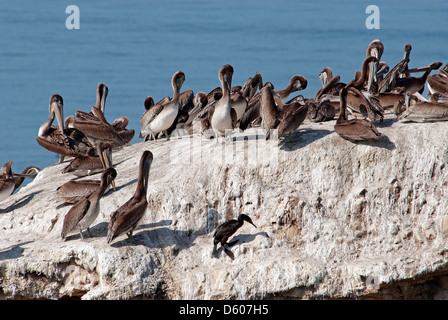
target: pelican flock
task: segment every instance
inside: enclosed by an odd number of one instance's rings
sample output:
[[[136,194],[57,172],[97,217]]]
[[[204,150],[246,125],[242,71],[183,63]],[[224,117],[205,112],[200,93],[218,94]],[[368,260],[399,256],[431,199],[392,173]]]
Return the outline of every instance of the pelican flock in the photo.
[[[385,49],[380,40],[374,40],[368,45],[359,70],[354,72],[354,77],[345,82],[327,65],[316,77],[323,85],[312,98],[305,98],[300,92],[307,87],[308,79],[299,74],[292,74],[285,89],[277,89],[258,72],[241,85],[232,86],[234,72],[239,72],[228,63],[217,69],[217,79],[220,85],[211,90],[200,91],[195,94],[191,89],[181,90],[188,81],[185,72],[177,71],[171,77],[172,97],[162,97],[156,104],[153,95],[142,94],[144,109],[140,119],[140,129],[139,138],[149,146],[168,142],[173,134],[198,135],[202,139],[222,139],[236,130],[243,134],[250,127],[259,127],[264,131],[266,140],[273,140],[273,132],[287,144],[293,140],[293,135],[307,119],[312,122],[334,121],[334,132],[343,143],[356,143],[381,140],[384,136],[376,126],[388,113],[401,122],[431,122],[448,120],[448,63],[434,62],[424,67],[410,68],[412,45],[404,44],[404,58],[397,57],[395,66],[389,71],[389,65],[381,60]],[[61,162],[69,161],[61,172],[79,177],[101,173],[101,180],[70,181],[54,188],[59,200],[73,205],[65,215],[61,233],[62,239],[66,240],[69,233],[79,233],[84,239],[83,230],[89,231],[100,211],[100,201],[111,185],[115,191],[114,179],[121,173],[115,170],[112,158],[113,150],[127,146],[134,136],[134,130],[126,128],[130,119],[123,116],[111,122],[107,120],[105,107],[109,88],[103,83],[99,83],[96,89],[96,103],[88,111],[78,110],[63,121],[63,97],[57,94],[51,95],[49,103],[49,118],[40,126],[36,139],[38,144],[49,151],[58,154]],[[148,209],[148,177],[153,158],[152,152],[146,149],[141,156],[134,196],[110,214],[106,242],[110,243],[125,232],[131,241],[135,230]],[[0,170],[0,202],[9,197],[20,185],[26,177],[33,178],[38,174],[40,169],[30,165],[21,174],[12,172],[11,159]],[[229,238],[245,221],[254,224],[248,216],[241,214],[238,218],[218,227],[214,235],[214,256],[219,242],[228,254]],[[426,85],[429,98],[422,96]],[[415,73],[424,73],[420,76],[410,76]],[[290,98],[296,91],[300,94]],[[430,74],[437,69],[439,74]],[[57,125],[52,125],[56,118]]]

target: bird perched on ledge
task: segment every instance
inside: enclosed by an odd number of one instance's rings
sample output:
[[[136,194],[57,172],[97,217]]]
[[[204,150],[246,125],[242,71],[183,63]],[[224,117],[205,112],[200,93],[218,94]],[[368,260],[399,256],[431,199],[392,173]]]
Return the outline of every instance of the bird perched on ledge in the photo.
[[[242,227],[245,221],[246,221],[256,227],[249,216],[245,214],[240,214],[237,220],[233,219],[225,222],[217,227],[213,235],[214,239],[213,242],[214,246],[213,249],[212,256],[217,257],[217,247],[218,243],[220,243],[225,252],[233,259],[233,255],[229,249],[230,246],[232,246],[238,242],[238,240],[233,241],[230,243],[227,242],[230,237],[241,227]]]

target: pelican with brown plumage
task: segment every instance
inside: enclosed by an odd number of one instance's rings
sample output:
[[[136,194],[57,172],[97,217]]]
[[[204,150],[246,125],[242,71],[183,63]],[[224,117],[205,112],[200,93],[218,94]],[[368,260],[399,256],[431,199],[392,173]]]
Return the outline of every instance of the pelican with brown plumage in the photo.
[[[65,156],[71,157],[75,157],[79,155],[85,155],[91,146],[85,138],[84,134],[78,130],[74,129],[64,129],[63,116],[63,99],[59,94],[55,94],[50,97],[49,112],[50,114],[48,119],[39,129],[36,139],[39,145],[50,151],[61,155],[60,163],[62,162]],[[58,126],[51,126],[56,116]]]
[[[103,170],[113,166],[112,157],[112,147],[110,144],[100,141],[96,148],[96,155],[95,152],[95,148],[90,148],[87,154],[79,156],[73,159],[62,171],[62,173],[70,173],[80,177],[84,176],[91,175],[102,172]]]
[[[101,182],[94,192],[78,201],[75,205],[73,205],[64,218],[61,232],[61,236],[64,241],[69,234],[79,232],[82,239],[84,239],[83,230],[87,230],[91,237],[90,229],[89,228],[96,219],[100,211],[100,201],[104,194],[107,188],[115,178],[117,174],[116,170],[113,168],[109,168],[104,170],[101,176]]]
[[[370,120],[364,119],[356,119],[348,120],[347,113],[347,89],[343,88],[340,93],[340,114],[334,126],[334,129],[337,134],[344,139],[353,142],[373,140],[378,140],[382,135],[376,128]]]
[[[398,116],[398,120],[401,122],[421,122],[419,123],[427,122],[448,121],[448,103],[444,103],[427,101],[422,101],[409,105],[411,106]]]
[[[410,53],[412,50],[412,46],[407,43],[404,47],[404,56],[402,60],[398,63],[395,66],[384,78],[378,85],[378,93],[389,92],[394,89],[396,85],[396,81],[404,74],[407,69],[408,71],[408,65],[410,61]]]
[[[379,68],[379,64],[384,50],[384,46],[381,41],[377,39],[372,41],[369,45],[366,50],[366,58],[371,57],[371,56],[376,58],[378,62],[372,62],[374,61],[369,62],[369,74],[368,81],[365,89],[369,92],[377,92],[376,88],[378,84],[378,73],[380,72]],[[380,75],[384,74],[388,68],[386,69],[382,69]]]
[[[0,180],[0,202],[8,198],[13,192],[15,188],[15,184],[14,177],[11,167],[11,166],[13,162],[14,161],[10,160],[3,165],[0,171],[0,173],[3,177]]]
[[[303,76],[299,75],[295,75],[291,77],[287,87],[282,90],[274,90],[274,85],[270,82],[266,82],[257,94],[251,99],[246,111],[240,121],[239,128],[243,131],[247,129],[251,124],[256,123],[261,123],[262,119],[261,112],[262,114],[261,100],[262,92],[266,87],[270,87],[272,93],[276,100],[284,101],[288,98],[290,94],[297,91],[306,89],[307,85],[307,79]]]
[[[266,140],[270,139],[272,130],[277,130],[278,138],[285,134],[289,134],[289,141],[291,138],[292,132],[298,128],[307,116],[308,108],[308,104],[302,105],[296,101],[285,105],[280,98],[274,95],[270,86],[266,86],[262,89],[261,96],[261,110],[262,126],[266,133]]]
[[[231,97],[230,93],[232,78],[234,71],[233,67],[228,64],[221,67],[219,71],[218,76],[222,86],[222,96],[214,105],[210,107],[209,111],[210,121],[211,126],[216,136],[216,140],[218,143],[218,137],[222,137],[226,135],[226,131],[228,132],[233,130],[236,124],[237,120],[237,115],[236,111],[232,107]]]
[[[410,103],[410,99],[412,95],[422,90],[431,71],[438,69],[443,64],[440,62],[435,62],[430,65],[425,67],[419,68],[419,70],[425,70],[423,75],[420,77],[408,77],[397,79],[396,84],[395,82],[395,87],[404,89],[404,93],[405,101],[406,108],[409,108]]]
[[[142,116],[140,120],[141,128],[140,136],[146,140],[148,139],[148,136],[153,136],[156,143],[156,136],[159,132],[163,132],[169,141],[169,136],[166,130],[171,127],[178,114],[180,103],[179,98],[180,94],[180,90],[185,80],[185,74],[181,71],[177,71],[172,77],[171,83],[173,90],[173,97],[166,103],[155,104],[148,109]]]
[[[256,228],[257,228],[249,216],[245,214],[240,214],[237,219],[233,219],[225,222],[218,226],[215,230],[213,237],[213,247],[212,256],[217,258],[217,245],[221,243],[221,246],[228,255],[233,259],[233,254],[230,252],[229,247],[237,243],[238,240],[228,243],[229,238],[234,234],[235,234],[238,229],[242,227],[245,221],[251,224]]]
[[[36,166],[32,165],[30,165],[25,168],[21,173],[21,174],[14,173],[14,178],[15,186],[13,192],[13,193],[21,186],[25,179],[26,178],[34,179],[40,171],[40,168]]]
[[[109,222],[107,236],[107,243],[111,243],[115,238],[124,233],[126,233],[132,241],[133,232],[136,228],[145,214],[148,204],[147,195],[149,171],[153,160],[153,155],[151,151],[145,150],[140,159],[137,185],[134,195],[125,203],[115,211],[112,214]]]

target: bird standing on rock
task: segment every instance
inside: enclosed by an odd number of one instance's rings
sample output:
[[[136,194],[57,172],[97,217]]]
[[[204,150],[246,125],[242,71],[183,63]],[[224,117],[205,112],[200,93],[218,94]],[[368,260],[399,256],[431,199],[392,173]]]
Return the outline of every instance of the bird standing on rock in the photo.
[[[217,247],[218,243],[220,243],[225,252],[233,259],[233,255],[229,249],[230,246],[232,246],[238,242],[238,240],[233,241],[230,243],[227,242],[230,237],[244,224],[244,220],[256,227],[249,216],[245,214],[240,214],[237,220],[233,219],[225,222],[217,227],[213,235],[214,239],[213,242],[214,246],[213,249],[212,256],[217,257]]]

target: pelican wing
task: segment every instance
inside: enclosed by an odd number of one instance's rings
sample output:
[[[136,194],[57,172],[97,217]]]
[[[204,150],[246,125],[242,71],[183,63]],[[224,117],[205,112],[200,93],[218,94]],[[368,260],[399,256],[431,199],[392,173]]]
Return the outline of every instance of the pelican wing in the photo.
[[[367,120],[353,119],[355,120],[350,120],[341,124],[336,124],[333,129],[343,138],[352,142],[372,140],[378,139],[382,135],[371,122]]]
[[[76,203],[68,212],[65,216],[64,218],[62,232],[61,234],[63,238],[65,238],[67,234],[71,232],[85,216],[87,213],[91,204],[89,200],[85,197],[84,199]]]

